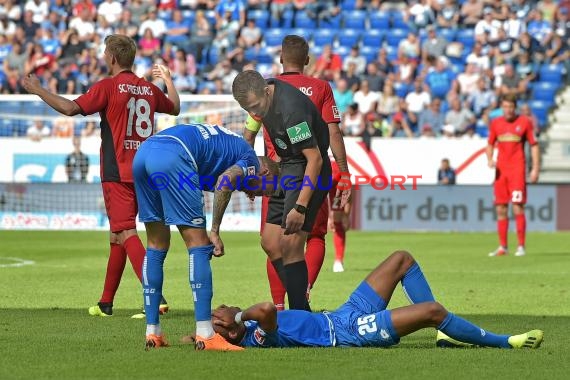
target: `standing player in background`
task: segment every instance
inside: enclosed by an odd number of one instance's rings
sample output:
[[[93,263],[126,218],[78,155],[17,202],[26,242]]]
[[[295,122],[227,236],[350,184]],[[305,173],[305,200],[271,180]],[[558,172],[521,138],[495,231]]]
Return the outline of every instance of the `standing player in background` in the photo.
[[[340,175],[350,178],[348,171],[344,141],[339,126],[340,118],[329,83],[319,79],[303,75],[303,69],[309,62],[309,47],[304,38],[296,35],[288,35],[283,39],[282,44],[281,62],[283,66],[283,73],[276,79],[289,83],[308,96],[315,105],[328,126],[330,138],[330,147],[340,170]],[[308,282],[307,295],[315,283],[323,263],[325,254],[325,238],[329,213],[329,202],[323,202],[316,219],[313,229],[307,239],[305,256],[308,272]],[[273,301],[279,310],[284,309],[285,289],[278,272],[282,271],[283,263],[281,258],[273,261],[269,260],[276,255],[266,250],[268,257],[266,265],[268,278]],[[249,115],[243,135],[253,147],[255,142],[255,136],[263,123],[254,119]],[[280,160],[276,153],[268,133],[264,133],[265,155],[275,161]],[[262,200],[262,209],[260,234],[263,235],[268,209],[269,197],[264,196]],[[336,192],[336,186],[332,197],[337,197],[338,203],[342,196],[342,191]],[[348,199],[351,190],[346,188],[344,198]],[[342,234],[341,227],[338,234]],[[338,204],[336,209],[341,209]]]
[[[95,316],[111,316],[113,312],[113,301],[128,257],[138,278],[142,281],[142,266],[146,251],[137,234],[136,227],[137,203],[133,181],[132,164],[136,152],[141,143],[154,133],[154,112],[162,112],[178,116],[180,109],[180,100],[168,70],[161,66],[154,66],[153,75],[164,80],[167,89],[168,97],[155,85],[137,76],[131,71],[136,53],[136,44],[129,37],[121,35],[110,35],[105,38],[104,58],[110,77],[102,80],[92,86],[87,93],[72,101],[52,93],[41,87],[38,77],[30,76],[23,79],[24,88],[30,93],[38,95],[50,106],[57,111],[68,116],[73,116],[78,114],[87,115],[99,112],[101,117],[101,136],[100,163],[103,194],[110,225],[110,251],[103,292],[97,306],[89,307],[89,314]],[[163,298],[163,312],[168,311],[168,306]]]
[[[343,207],[345,208],[335,207],[334,202],[337,202],[336,194],[341,173],[336,162],[331,160],[331,164],[333,176],[333,186],[329,194],[331,207],[330,209],[328,221],[328,229],[333,232],[333,242],[335,250],[335,258],[333,266],[333,272],[337,273],[344,272],[344,257],[346,245],[346,233],[350,226],[350,222],[351,202],[347,202]]]
[[[526,219],[524,209],[527,197],[526,180],[526,165],[524,148],[527,141],[531,147],[532,168],[530,174],[530,181],[535,184],[539,179],[540,149],[534,134],[532,123],[526,116],[516,114],[516,96],[507,95],[503,98],[502,103],[503,116],[495,119],[491,123],[486,153],[489,167],[496,168],[496,176],[494,184],[494,194],[497,216],[497,226],[500,245],[495,251],[491,252],[488,256],[502,256],[508,254],[508,202],[513,203],[513,212],[515,217],[518,242],[518,246],[515,256],[525,256]],[[494,147],[497,142],[498,153],[497,162],[493,160]]]

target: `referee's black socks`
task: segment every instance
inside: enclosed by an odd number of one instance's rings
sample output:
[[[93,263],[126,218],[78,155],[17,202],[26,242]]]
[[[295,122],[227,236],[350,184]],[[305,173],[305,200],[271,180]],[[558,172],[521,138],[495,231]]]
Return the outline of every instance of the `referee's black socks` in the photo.
[[[308,302],[306,294],[308,286],[308,272],[306,262],[307,261],[303,260],[301,261],[285,265],[284,264],[284,269],[286,276],[286,284],[285,284],[287,292],[289,304],[289,309],[294,310],[302,310],[311,311]]]

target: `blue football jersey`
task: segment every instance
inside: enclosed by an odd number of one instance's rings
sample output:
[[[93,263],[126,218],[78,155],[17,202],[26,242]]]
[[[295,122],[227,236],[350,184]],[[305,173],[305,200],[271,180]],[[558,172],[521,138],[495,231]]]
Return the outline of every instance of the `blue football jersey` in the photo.
[[[273,332],[267,332],[259,327],[257,321],[245,321],[246,332],[240,344],[245,347],[261,347],[265,348],[274,347],[301,347],[305,346],[322,347],[328,347],[333,346],[334,336],[330,321],[324,313],[313,313],[301,310],[285,310],[277,313],[277,330]]]
[[[181,124],[159,132],[156,136],[167,136],[178,140],[190,154],[196,166],[196,172],[201,178],[201,183],[205,190],[212,190],[215,185],[215,179],[232,165],[240,166],[244,172],[244,176],[255,175],[259,170],[259,161],[253,148],[239,135],[225,128],[216,125],[196,124]],[[213,179],[208,182],[207,178]]]

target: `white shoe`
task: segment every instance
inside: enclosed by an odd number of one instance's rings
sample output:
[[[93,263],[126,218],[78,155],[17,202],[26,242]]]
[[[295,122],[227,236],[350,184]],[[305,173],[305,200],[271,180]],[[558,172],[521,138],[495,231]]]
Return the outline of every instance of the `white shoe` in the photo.
[[[526,254],[525,250],[523,246],[519,246],[516,251],[515,256],[519,257],[523,256],[527,255]]]
[[[503,256],[508,254],[508,250],[505,248],[501,246],[500,246],[494,251],[489,253],[488,256],[490,257]]]
[[[343,263],[339,261],[335,261],[333,265],[333,272],[335,273],[344,272],[344,270]]]

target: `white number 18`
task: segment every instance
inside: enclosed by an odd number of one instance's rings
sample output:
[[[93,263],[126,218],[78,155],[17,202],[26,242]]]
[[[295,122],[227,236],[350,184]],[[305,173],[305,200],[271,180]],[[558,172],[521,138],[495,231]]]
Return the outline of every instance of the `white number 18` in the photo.
[[[127,107],[129,112],[126,135],[128,137],[132,136],[133,130],[133,124],[135,124],[136,133],[141,137],[145,138],[150,136],[153,131],[153,124],[150,118],[150,106],[147,100],[143,99],[136,99],[133,97],[128,100]]]

